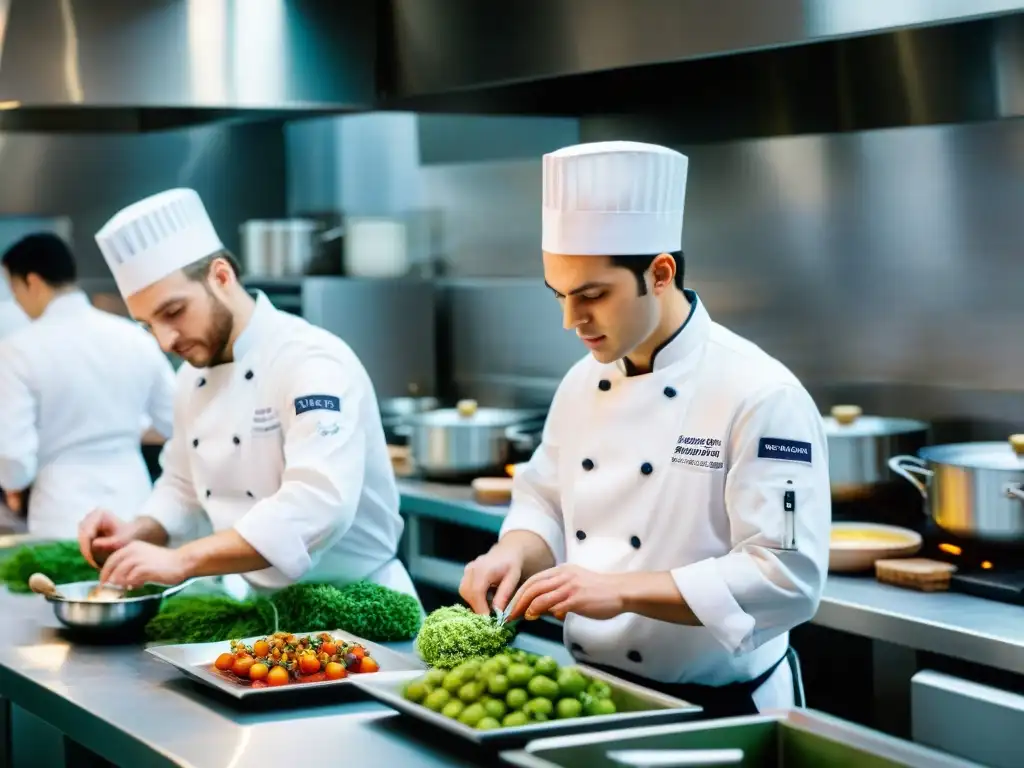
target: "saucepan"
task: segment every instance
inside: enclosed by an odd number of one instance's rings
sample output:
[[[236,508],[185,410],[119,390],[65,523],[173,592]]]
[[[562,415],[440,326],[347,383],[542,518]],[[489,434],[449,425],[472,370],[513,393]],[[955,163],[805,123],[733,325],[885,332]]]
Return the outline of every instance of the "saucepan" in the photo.
[[[930,446],[919,450],[917,455],[894,456],[889,463],[890,468],[917,488],[924,500],[924,510],[940,528],[960,536],[994,542],[1016,542],[1024,540],[1024,435],[1016,434],[1004,442],[978,442]]]
[[[151,584],[126,593],[95,581],[86,581],[56,585],[43,574],[33,574],[28,583],[33,591],[43,595],[52,606],[57,619],[69,629],[95,636],[132,635],[139,633],[152,618],[157,615],[164,599],[180,592],[197,580],[191,579],[173,586]]]
[[[929,424],[913,419],[864,415],[861,408],[855,405],[836,405],[829,415],[823,418],[828,444],[831,493],[833,499],[844,501],[869,497],[893,485],[894,479],[887,469],[892,456],[914,454],[928,443]]]
[[[530,425],[538,428],[543,426],[545,412],[515,409],[491,408],[480,408],[474,400],[459,401],[456,408],[439,409],[413,414],[395,431],[408,437],[411,460],[415,467],[426,476],[438,478],[455,478],[504,470],[506,466],[514,462],[516,453],[528,455],[537,445],[529,430]]]

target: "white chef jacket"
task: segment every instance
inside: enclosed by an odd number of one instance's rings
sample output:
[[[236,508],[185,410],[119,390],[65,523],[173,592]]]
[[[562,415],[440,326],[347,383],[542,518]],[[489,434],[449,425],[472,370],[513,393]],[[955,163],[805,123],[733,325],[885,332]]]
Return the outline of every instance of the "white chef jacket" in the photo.
[[[395,556],[404,525],[399,512],[399,496],[373,386],[365,369],[350,347],[336,336],[301,319],[276,310],[263,293],[258,293],[254,315],[234,345],[234,362],[199,370],[185,363],[179,368],[174,434],[162,453],[162,472],[142,513],[157,520],[172,537],[184,537],[197,516],[205,513],[214,532],[234,528],[271,566],[243,576],[256,590],[273,590],[299,581],[342,584],[366,578],[415,596],[412,581]]]
[[[93,308],[83,292],[74,291],[54,298],[40,318],[0,340],[0,486],[7,491],[21,491],[31,486],[28,513],[28,532],[41,537],[76,538],[79,521],[94,508],[105,508],[125,519],[134,519],[153,486],[141,451],[142,423],[151,423],[162,435],[169,436],[172,426],[174,370],[153,337],[130,320]]]
[[[6,299],[0,296],[0,340],[9,334],[29,324],[29,319],[13,299]],[[0,278],[0,284],[4,281]],[[2,286],[0,286],[0,292],[2,292]]]
[[[601,364],[588,355],[571,369],[556,393],[538,451],[515,475],[512,503],[500,535],[516,530],[529,530],[544,538],[557,560],[600,572],[670,571],[683,598],[704,626],[683,626],[627,614],[602,622],[569,613],[564,626],[565,644],[584,662],[611,666],[654,681],[717,686],[756,679],[786,653],[789,629],[813,618],[826,576],[831,518],[827,442],[818,408],[793,374],[757,346],[713,322],[695,293],[687,291],[692,310],[685,324],[654,356],[652,373],[628,377],[625,363]],[[791,672],[783,662],[754,697],[759,709],[792,706]]]

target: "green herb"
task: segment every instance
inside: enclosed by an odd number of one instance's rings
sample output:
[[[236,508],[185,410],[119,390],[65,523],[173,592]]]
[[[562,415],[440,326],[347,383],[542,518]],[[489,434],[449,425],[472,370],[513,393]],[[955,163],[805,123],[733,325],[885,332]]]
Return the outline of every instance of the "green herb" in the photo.
[[[426,617],[416,639],[416,648],[421,657],[432,667],[440,669],[451,669],[473,658],[495,656],[508,646],[516,633],[510,625],[499,626],[495,617],[478,615],[462,605],[438,608]]]
[[[299,584],[285,588],[269,599],[259,598],[249,601],[238,601],[227,597],[206,595],[171,597],[164,602],[161,612],[147,624],[147,635],[154,641],[189,643],[224,641],[232,638],[268,635],[276,631],[343,630],[374,642],[390,642],[413,639],[419,629],[421,615],[418,602],[411,596],[375,584],[360,582],[341,588],[320,584]],[[279,618],[275,626],[275,607]]]
[[[29,593],[28,580],[31,575],[38,572],[46,575],[57,585],[93,580],[98,577],[98,573],[82,556],[77,541],[64,541],[23,547],[0,563],[0,579],[12,593]]]

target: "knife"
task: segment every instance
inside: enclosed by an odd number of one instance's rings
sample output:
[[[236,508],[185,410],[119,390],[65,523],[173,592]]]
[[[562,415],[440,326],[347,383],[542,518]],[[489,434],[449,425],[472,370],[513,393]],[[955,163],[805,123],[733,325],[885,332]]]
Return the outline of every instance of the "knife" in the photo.
[[[681,768],[689,766],[703,766],[736,765],[742,764],[744,757],[743,749],[662,749],[640,750],[619,750],[606,752],[606,757],[611,761],[634,768]]]

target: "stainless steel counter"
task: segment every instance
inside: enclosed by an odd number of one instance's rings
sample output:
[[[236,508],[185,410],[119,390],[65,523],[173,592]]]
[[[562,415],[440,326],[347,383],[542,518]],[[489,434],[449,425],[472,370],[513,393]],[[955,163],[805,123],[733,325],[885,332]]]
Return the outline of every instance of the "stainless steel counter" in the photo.
[[[920,651],[928,651],[1024,675],[1024,607],[992,601],[956,593],[922,593],[878,583],[873,577],[830,575],[820,607],[812,623]],[[470,488],[406,480],[400,483],[403,500],[402,509],[406,516],[438,519],[497,533],[507,508],[500,506],[486,506],[474,503]]]
[[[355,766],[466,766],[491,764],[490,756],[469,750],[448,736],[433,732],[350,689],[332,694],[337,699],[311,705],[256,709],[221,698],[184,679],[176,670],[145,654],[139,646],[91,646],[68,642],[49,607],[40,597],[12,595],[0,587],[0,602],[5,650],[0,656],[0,693],[14,705],[25,710],[93,752],[118,765],[144,766],[163,765],[226,768],[287,765],[310,760],[318,742],[336,761]],[[539,639],[522,637],[516,645],[568,659],[563,650]],[[411,651],[411,643],[393,645],[397,650]]]

